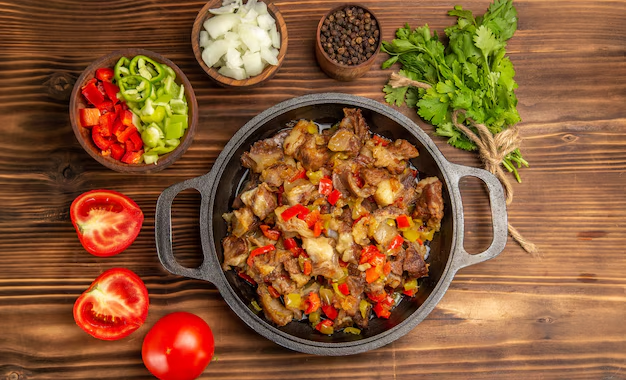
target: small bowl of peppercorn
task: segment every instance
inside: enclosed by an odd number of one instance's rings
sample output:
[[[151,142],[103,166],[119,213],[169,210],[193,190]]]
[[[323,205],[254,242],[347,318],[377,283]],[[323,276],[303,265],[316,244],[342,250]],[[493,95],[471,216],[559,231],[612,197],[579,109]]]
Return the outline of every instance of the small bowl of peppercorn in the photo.
[[[380,25],[377,19],[369,9],[361,5],[351,4],[345,4],[332,9],[323,16],[317,27],[315,51],[317,60],[320,67],[329,77],[342,81],[351,81],[364,75],[374,63],[382,42]]]

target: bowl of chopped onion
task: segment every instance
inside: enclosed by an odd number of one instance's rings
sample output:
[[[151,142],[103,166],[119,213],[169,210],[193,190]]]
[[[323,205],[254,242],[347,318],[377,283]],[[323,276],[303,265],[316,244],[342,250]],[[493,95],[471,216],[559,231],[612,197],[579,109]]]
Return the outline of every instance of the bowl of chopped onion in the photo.
[[[287,49],[287,28],[284,20],[278,9],[274,4],[256,0],[210,0],[198,13],[192,28],[192,46],[196,59],[205,72],[220,86],[237,88],[252,87],[260,85],[273,77],[282,65]]]

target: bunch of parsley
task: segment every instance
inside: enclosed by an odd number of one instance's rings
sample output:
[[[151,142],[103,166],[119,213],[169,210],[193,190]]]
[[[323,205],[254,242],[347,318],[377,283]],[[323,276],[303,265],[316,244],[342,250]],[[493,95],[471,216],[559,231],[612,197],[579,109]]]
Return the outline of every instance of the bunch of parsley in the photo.
[[[477,149],[476,145],[452,124],[452,114],[453,110],[465,110],[465,116],[487,126],[493,135],[521,120],[516,108],[517,100],[514,91],[517,87],[514,77],[515,73],[513,65],[506,55],[506,41],[512,37],[517,27],[517,12],[511,0],[494,0],[484,15],[475,18],[471,12],[457,5],[447,14],[458,17],[456,24],[444,30],[448,40],[447,47],[440,41],[436,32],[431,34],[428,25],[411,30],[408,24],[396,31],[396,39],[382,43],[382,50],[392,56],[381,65],[384,70],[397,62],[403,66],[399,74],[413,80],[429,84],[431,88],[404,87],[394,88],[388,84],[383,88],[386,102],[400,106],[405,103],[410,107],[417,108],[417,113],[436,127],[435,133],[448,138],[448,143],[455,147],[471,151]],[[528,165],[518,149],[506,156],[503,165],[508,171],[513,172],[517,180],[521,182],[517,169]],[[461,112],[460,124],[466,121]]]

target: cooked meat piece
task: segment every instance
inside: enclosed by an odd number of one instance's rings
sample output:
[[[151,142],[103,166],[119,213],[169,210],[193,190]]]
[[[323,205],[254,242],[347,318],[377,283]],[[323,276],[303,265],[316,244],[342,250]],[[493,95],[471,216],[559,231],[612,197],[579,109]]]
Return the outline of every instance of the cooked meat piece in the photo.
[[[436,177],[429,177],[422,180],[417,184],[416,191],[420,194],[417,200],[412,216],[415,219],[420,219],[426,223],[428,227],[439,231],[442,218],[444,214],[444,205],[442,195],[442,182]]]
[[[239,209],[246,206],[241,199],[241,194],[242,194],[257,187],[259,185],[258,176],[256,173],[250,172],[249,178],[243,185],[241,189],[238,194],[233,201],[232,208],[235,209]]]
[[[256,173],[260,173],[265,169],[283,160],[284,156],[282,146],[272,139],[267,139],[258,141],[252,145],[251,150],[243,153],[241,160],[243,166],[248,168]]]
[[[339,310],[339,312],[337,316],[334,321],[333,328],[336,330],[342,329],[346,327],[349,327],[354,325],[354,323],[351,316],[349,316],[347,312],[343,310]]]
[[[360,187],[357,181],[357,177],[352,172],[347,177],[348,186],[350,190],[356,197],[363,198],[367,198],[371,196],[375,193],[377,188],[373,186],[366,185],[362,187]]]
[[[229,270],[232,267],[243,267],[245,263],[249,253],[249,249],[246,240],[232,235],[230,235],[223,239],[222,242],[224,257],[222,268],[225,270]]]
[[[292,321],[294,315],[293,312],[283,306],[279,299],[272,298],[265,284],[260,284],[257,288],[257,293],[259,296],[260,303],[266,317],[278,326],[283,326]]]
[[[327,147],[327,142],[323,140],[323,135],[312,135],[307,133],[304,143],[295,151],[294,158],[300,161],[302,165],[306,170],[315,171],[319,170],[323,166],[330,160],[331,153]],[[320,144],[318,144],[318,140],[320,140]]]
[[[266,183],[270,186],[277,188],[284,184],[285,181],[293,177],[296,173],[296,168],[292,165],[281,162],[273,165],[263,170],[260,176],[260,180]]]
[[[255,217],[253,212],[249,207],[245,207],[238,210],[233,210],[232,225],[232,233],[237,237],[241,237],[250,230],[254,227],[255,222]]]
[[[302,246],[305,250],[311,259],[313,268],[312,275],[322,275],[327,278],[337,280],[343,277],[344,273],[342,269],[339,265],[338,256],[330,243],[330,239],[322,236],[315,238],[302,238]]]
[[[406,167],[406,163],[399,159],[394,155],[385,147],[381,145],[375,145],[372,149],[373,158],[375,159],[374,166],[380,168],[386,168],[390,173],[395,174],[400,174],[404,171]]]
[[[382,223],[388,219],[395,219],[400,215],[404,214],[404,210],[401,209],[395,206],[386,206],[373,211],[372,216],[378,221]]]
[[[312,122],[305,120],[300,120],[291,130],[284,140],[283,146],[284,154],[291,156],[294,156],[295,153],[305,142],[307,135],[309,135],[308,130],[309,126]]]
[[[334,152],[342,152],[347,153],[348,157],[352,157],[357,156],[360,150],[363,143],[354,133],[347,129],[341,128],[333,134],[328,143],[328,149]]]
[[[366,284],[365,277],[365,273],[357,270],[360,273],[357,275],[349,275],[346,279],[346,283],[350,291],[350,294],[357,295],[363,293]]]
[[[378,281],[377,281],[370,283],[366,283],[364,291],[369,294],[370,294],[375,297],[376,297],[387,294],[384,288],[385,286],[382,282]]]
[[[307,204],[316,197],[318,196],[317,187],[309,181],[305,179],[299,179],[291,183],[290,183],[284,187],[284,199],[286,199],[289,205],[303,204]]]
[[[389,259],[390,265],[391,273],[401,276],[404,270],[404,260],[406,255],[405,251],[402,249],[398,252],[397,252],[395,256],[393,256]]]
[[[386,147],[388,151],[398,159],[407,161],[408,159],[418,157],[419,155],[417,148],[407,141],[402,139],[398,139],[393,142]]]
[[[276,195],[271,190],[266,183],[262,183],[257,187],[242,194],[241,195],[241,199],[243,203],[251,208],[253,212],[260,220],[264,220],[278,205]]]
[[[391,178],[389,171],[383,168],[365,168],[360,171],[360,175],[367,184],[371,185],[376,186],[384,180],[387,180]]]
[[[359,310],[359,305],[360,299],[351,294],[344,297],[339,300],[340,311],[345,311],[347,315],[352,316],[356,314]]]
[[[405,251],[405,256],[403,264],[403,270],[407,272],[410,277],[417,278],[423,277],[428,275],[428,267],[424,261],[422,257],[411,244]]]
[[[340,171],[333,172],[332,177],[333,188],[341,192],[342,196],[345,198],[350,196],[349,186],[347,182],[347,178],[350,174],[350,172],[346,170]]]
[[[296,292],[298,286],[288,277],[283,275],[275,279],[271,283],[275,290],[276,289],[278,293],[284,295]]]
[[[363,329],[367,328],[369,323],[369,320],[371,312],[371,305],[366,308],[365,317],[364,319],[360,311],[356,313],[353,317],[353,320],[357,326]]]
[[[403,185],[399,181],[397,178],[393,177],[387,180],[384,180],[379,183],[373,196],[376,202],[380,206],[387,206],[393,204],[398,198],[403,189]]]
[[[353,131],[360,141],[364,141],[368,138],[370,133],[369,128],[364,119],[362,115],[361,109],[353,108],[343,108],[344,116],[339,125],[340,128],[345,128]]]

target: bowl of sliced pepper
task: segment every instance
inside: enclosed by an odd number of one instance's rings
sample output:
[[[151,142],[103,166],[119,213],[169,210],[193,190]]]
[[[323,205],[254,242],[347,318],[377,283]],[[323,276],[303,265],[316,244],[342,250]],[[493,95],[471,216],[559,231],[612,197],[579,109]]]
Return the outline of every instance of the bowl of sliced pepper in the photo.
[[[115,51],[96,60],[86,68],[76,81],[70,99],[70,121],[77,139],[88,154],[103,165],[118,172],[151,173],[162,170],[174,163],[191,145],[198,121],[198,109],[196,97],[190,82],[180,68],[170,60],[159,54],[148,50],[134,48]]]

